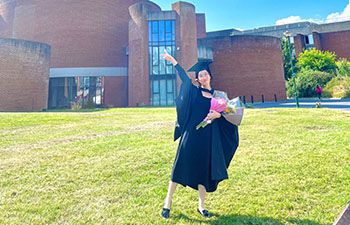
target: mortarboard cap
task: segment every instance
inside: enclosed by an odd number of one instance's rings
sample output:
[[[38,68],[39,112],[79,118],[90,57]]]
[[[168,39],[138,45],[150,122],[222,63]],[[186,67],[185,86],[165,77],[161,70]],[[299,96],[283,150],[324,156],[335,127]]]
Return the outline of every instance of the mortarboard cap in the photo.
[[[211,77],[212,77],[212,75],[209,68],[209,64],[213,63],[212,62],[212,60],[204,59],[202,59],[200,60],[187,71],[190,72],[195,72],[196,76],[197,79],[198,77],[198,73],[203,70],[207,70]]]

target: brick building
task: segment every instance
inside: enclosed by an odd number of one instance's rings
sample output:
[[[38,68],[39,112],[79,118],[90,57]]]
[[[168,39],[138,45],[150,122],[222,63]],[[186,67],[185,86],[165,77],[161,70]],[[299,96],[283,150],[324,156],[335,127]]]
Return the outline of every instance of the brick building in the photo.
[[[51,47],[49,65],[49,87],[37,83],[36,89],[47,98],[47,105],[38,108],[27,106],[22,110],[40,110],[40,108],[67,108],[77,96],[85,102],[92,102],[97,105],[119,107],[147,105],[160,106],[172,106],[180,84],[173,67],[160,58],[160,54],[166,49],[175,56],[186,70],[200,58],[208,58],[213,60],[212,71],[214,75],[213,88],[228,91],[229,97],[242,96],[249,101],[253,99],[256,101],[282,99],[286,99],[280,43],[278,37],[244,34],[238,37],[232,34],[233,30],[206,33],[205,14],[196,12],[194,5],[186,2],[175,2],[170,11],[165,11],[153,2],[144,0],[0,0],[0,38],[15,40],[22,39]],[[14,73],[10,70],[4,71],[5,63],[12,64],[8,59],[0,69],[1,78],[3,82]],[[0,111],[7,109],[3,105],[11,105],[12,99],[7,99],[0,107]],[[39,79],[43,76],[39,73],[30,75]],[[38,62],[33,58],[33,67]],[[28,72],[23,72],[22,76],[28,76]]]
[[[290,24],[264,27],[248,30],[240,31],[232,29],[226,30],[226,34],[233,36],[245,35],[270,36],[279,38],[283,37],[285,31],[291,32],[291,42],[294,43],[296,53],[297,57],[304,49],[315,48],[321,50],[325,50],[330,51],[336,53],[338,57],[343,58],[350,60],[350,21],[343,21],[341,22],[328,23],[324,24],[319,24],[311,22],[302,22]],[[211,32],[206,35],[211,36],[217,32]]]
[[[297,34],[294,38],[294,44],[297,57],[304,49],[313,48],[313,47],[320,50],[325,50],[333,52],[340,58],[345,58],[350,60],[350,27],[349,25],[349,30],[332,32],[322,32],[314,31],[308,35]],[[350,21],[349,24],[350,25]]]

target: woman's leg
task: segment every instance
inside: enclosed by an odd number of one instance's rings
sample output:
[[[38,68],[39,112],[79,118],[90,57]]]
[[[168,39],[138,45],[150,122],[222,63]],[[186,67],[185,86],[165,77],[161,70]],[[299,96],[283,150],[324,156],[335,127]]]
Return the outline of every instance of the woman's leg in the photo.
[[[205,209],[204,202],[205,204],[205,199],[206,191],[205,187],[203,185],[199,184],[198,187],[198,194],[199,198],[198,205],[198,209],[201,211]]]
[[[164,203],[164,208],[170,209],[171,208],[172,200],[173,195],[176,189],[177,183],[174,182],[170,180],[169,184],[168,189],[167,195]]]

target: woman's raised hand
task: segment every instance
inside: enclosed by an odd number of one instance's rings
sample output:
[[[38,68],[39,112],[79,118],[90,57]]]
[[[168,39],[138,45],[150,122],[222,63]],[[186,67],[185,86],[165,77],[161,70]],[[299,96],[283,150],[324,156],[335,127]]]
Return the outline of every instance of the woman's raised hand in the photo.
[[[170,62],[175,66],[177,63],[177,62],[174,58],[174,57],[169,54],[165,48],[164,50],[164,54],[161,54],[162,59],[163,59]]]

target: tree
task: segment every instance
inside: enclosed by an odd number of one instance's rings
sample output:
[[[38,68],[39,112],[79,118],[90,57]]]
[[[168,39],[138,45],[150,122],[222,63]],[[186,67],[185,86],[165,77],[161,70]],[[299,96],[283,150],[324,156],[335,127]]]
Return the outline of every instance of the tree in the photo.
[[[321,51],[314,48],[303,51],[299,56],[298,59],[297,66],[299,70],[310,70],[326,72],[328,73],[335,74],[337,66],[336,65],[336,56],[334,53],[327,51]]]
[[[292,73],[291,62],[292,52],[294,48],[294,45],[289,42],[287,38],[283,37],[281,40],[281,45],[283,57],[284,74],[285,80],[287,80],[292,77]],[[296,60],[294,56],[293,59],[293,65],[296,65]]]

